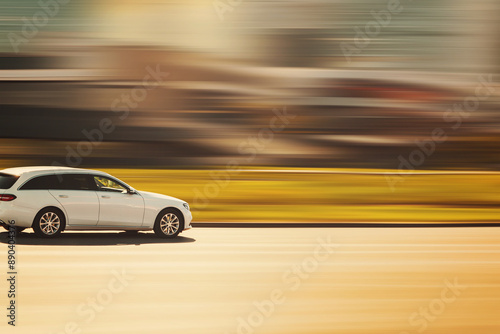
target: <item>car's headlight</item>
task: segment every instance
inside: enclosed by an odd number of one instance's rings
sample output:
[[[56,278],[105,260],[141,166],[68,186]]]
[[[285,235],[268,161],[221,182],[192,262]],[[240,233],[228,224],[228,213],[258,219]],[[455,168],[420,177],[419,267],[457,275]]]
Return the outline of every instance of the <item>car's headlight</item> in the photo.
[[[190,208],[188,203],[183,203],[183,205],[189,212]]]

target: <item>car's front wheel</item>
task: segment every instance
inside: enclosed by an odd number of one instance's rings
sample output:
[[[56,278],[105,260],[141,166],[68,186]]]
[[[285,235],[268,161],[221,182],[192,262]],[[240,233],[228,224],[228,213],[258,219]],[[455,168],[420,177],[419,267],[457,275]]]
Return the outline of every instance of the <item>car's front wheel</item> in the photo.
[[[47,208],[40,211],[35,218],[32,226],[34,231],[37,236],[42,237],[49,238],[54,237],[60,234],[64,228],[65,224],[65,218],[63,214],[60,210],[53,208]]]
[[[165,238],[173,238],[177,236],[184,228],[184,219],[182,215],[178,210],[172,209],[165,209],[157,216],[154,227],[154,231],[156,235]]]

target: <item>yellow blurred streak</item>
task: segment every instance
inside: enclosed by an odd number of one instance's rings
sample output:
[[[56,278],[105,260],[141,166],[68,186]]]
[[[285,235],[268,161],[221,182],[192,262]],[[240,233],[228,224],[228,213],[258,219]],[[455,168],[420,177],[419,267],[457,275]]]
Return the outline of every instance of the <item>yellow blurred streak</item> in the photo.
[[[386,180],[386,170],[380,170],[296,169],[257,169],[251,168],[232,172],[225,170],[159,170],[137,169],[105,169],[105,171],[122,179],[136,189],[161,193],[180,198],[189,202],[193,211],[195,222],[394,222],[422,223],[445,222],[494,222],[500,219],[500,197],[497,190],[500,183],[500,173],[454,174],[421,171],[404,177],[404,181],[397,184],[393,193]]]

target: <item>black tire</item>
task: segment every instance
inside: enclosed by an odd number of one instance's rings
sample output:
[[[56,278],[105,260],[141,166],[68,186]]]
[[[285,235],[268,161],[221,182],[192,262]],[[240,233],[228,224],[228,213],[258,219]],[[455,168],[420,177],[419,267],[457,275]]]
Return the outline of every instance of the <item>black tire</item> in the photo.
[[[61,210],[54,208],[45,208],[40,211],[36,216],[33,222],[32,227],[36,236],[46,238],[52,238],[57,236],[64,230],[66,223],[65,217]]]
[[[158,215],[155,221],[154,227],[154,231],[157,236],[164,238],[175,238],[184,228],[184,218],[182,214],[179,210],[173,208],[169,208],[161,211]]]

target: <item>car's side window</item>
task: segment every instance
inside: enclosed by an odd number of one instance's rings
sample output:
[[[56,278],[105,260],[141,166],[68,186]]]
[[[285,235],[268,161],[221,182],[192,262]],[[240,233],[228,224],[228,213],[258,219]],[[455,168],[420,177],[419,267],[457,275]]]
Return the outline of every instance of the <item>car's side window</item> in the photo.
[[[36,177],[30,180],[23,185],[19,190],[96,190],[97,188],[88,174],[59,174],[55,175],[53,174],[51,175],[47,175]]]
[[[88,174],[62,174],[58,177],[61,182],[62,180],[60,189],[69,190],[96,190],[97,188]]]
[[[106,177],[100,176],[94,176],[93,178],[98,189],[97,190],[103,191],[107,191],[122,192],[127,190],[124,186],[118,183],[113,180]]]
[[[20,189],[21,190],[39,190],[56,189],[60,189],[60,183],[55,175],[45,175],[43,176],[35,177],[24,184]]]

